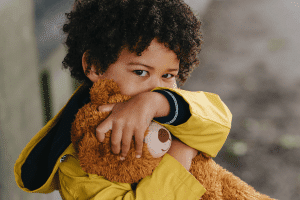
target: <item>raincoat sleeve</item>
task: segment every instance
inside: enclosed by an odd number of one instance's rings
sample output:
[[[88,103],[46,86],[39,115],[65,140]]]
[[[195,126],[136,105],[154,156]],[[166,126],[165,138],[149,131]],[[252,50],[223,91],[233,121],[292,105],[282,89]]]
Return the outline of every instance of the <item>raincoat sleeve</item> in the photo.
[[[171,200],[178,199],[199,200],[206,190],[204,188],[178,161],[168,154],[166,153],[160,163],[155,169],[151,175],[146,177],[140,181],[135,190],[132,189],[131,184],[127,183],[110,182],[101,176],[84,172],[79,165],[79,161],[71,144],[65,151],[66,158],[60,165],[58,171],[60,191],[62,198],[67,200],[71,199],[84,200],[88,199],[93,200],[153,200],[151,199],[160,200]]]
[[[188,120],[182,124],[176,125],[161,123],[159,121],[153,120],[155,121],[168,129],[173,135],[179,139],[184,143],[189,146],[197,150],[205,153],[212,157],[216,157],[217,153],[219,152],[226,140],[231,128],[232,116],[231,112],[217,94],[207,92],[199,91],[193,92],[180,89],[176,89],[163,87],[155,87],[152,91],[166,90],[176,95],[180,96],[187,102],[189,106],[190,116]],[[175,102],[176,106],[176,98],[173,98]]]

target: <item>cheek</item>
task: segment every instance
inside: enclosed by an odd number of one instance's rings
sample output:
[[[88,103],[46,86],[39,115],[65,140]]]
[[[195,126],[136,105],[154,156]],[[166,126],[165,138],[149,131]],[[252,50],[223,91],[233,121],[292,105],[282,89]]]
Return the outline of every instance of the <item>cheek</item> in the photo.
[[[172,88],[177,89],[177,85],[175,80],[172,85]]]
[[[120,86],[121,94],[130,96],[134,96],[140,93],[139,90],[138,86],[132,82],[128,82],[130,83],[124,83]]]
[[[165,87],[174,88],[172,89],[177,89],[177,85],[175,79],[174,81],[170,81],[172,82],[166,84]]]

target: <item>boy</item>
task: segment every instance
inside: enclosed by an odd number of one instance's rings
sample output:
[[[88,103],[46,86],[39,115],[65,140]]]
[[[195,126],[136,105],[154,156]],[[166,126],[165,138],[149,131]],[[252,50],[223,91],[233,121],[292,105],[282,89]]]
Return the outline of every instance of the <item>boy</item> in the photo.
[[[231,113],[217,95],[203,92],[191,92],[177,89],[175,77],[184,83],[193,69],[198,64],[197,55],[201,46],[200,24],[188,6],[182,0],[82,0],[75,5],[74,10],[67,15],[69,21],[62,30],[69,35],[66,42],[68,52],[63,62],[65,68],[69,68],[73,77],[83,82],[82,86],[74,93],[67,104],[29,143],[22,152],[15,166],[15,175],[17,183],[24,191],[48,193],[58,188],[63,199],[198,199],[204,194],[205,190],[201,184],[188,172],[192,161],[198,150],[215,157],[227,138],[231,124]],[[125,160],[133,134],[135,136],[137,157],[142,156],[143,135],[152,118],[170,130],[173,135],[178,138],[173,141],[170,149],[152,175],[143,179],[134,191],[129,183],[113,183],[95,175],[85,173],[81,168],[75,152],[70,140],[70,127],[76,113],[84,104],[89,103],[89,89],[94,82],[104,78],[113,79],[120,87],[122,94],[133,96],[128,102],[111,105],[100,106],[98,111],[112,111],[109,117],[99,125],[95,132],[98,139],[102,142],[105,131],[112,130],[112,151],[116,154],[120,154]]]

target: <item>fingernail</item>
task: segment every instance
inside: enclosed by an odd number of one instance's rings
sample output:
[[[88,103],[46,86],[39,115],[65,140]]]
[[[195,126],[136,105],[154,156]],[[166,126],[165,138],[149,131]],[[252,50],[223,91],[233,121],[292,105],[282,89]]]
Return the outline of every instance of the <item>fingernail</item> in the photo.
[[[141,155],[136,155],[136,158],[141,158]]]
[[[121,161],[125,160],[125,157],[120,156],[120,160],[123,160]]]

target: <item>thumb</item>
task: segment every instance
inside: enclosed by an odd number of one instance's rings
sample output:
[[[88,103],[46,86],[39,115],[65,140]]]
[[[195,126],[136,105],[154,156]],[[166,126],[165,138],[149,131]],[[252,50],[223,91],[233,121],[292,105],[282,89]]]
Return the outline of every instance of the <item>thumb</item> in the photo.
[[[98,111],[101,112],[108,112],[112,111],[113,107],[114,109],[115,104],[105,104],[107,105],[102,105],[98,107]]]
[[[96,138],[100,141],[98,142],[103,142],[105,138],[105,133],[106,133],[110,130],[112,129],[112,120],[111,122],[110,117],[109,117],[106,119],[100,124],[98,126],[96,129]]]

